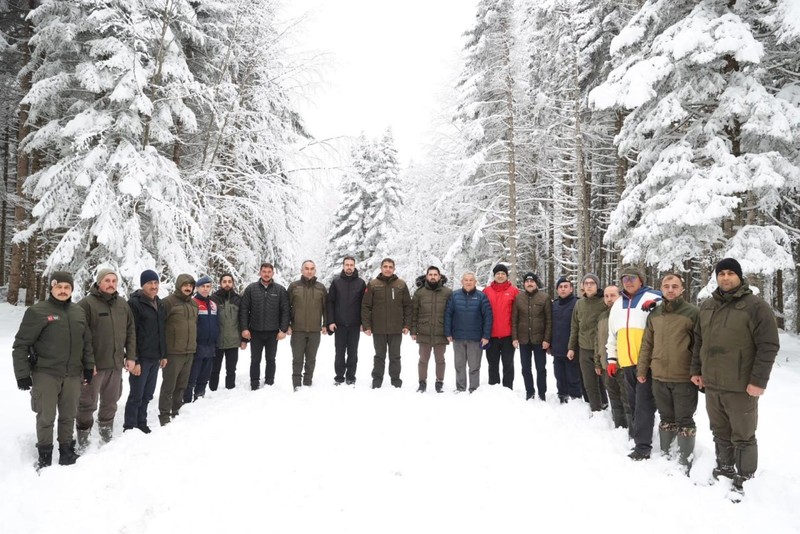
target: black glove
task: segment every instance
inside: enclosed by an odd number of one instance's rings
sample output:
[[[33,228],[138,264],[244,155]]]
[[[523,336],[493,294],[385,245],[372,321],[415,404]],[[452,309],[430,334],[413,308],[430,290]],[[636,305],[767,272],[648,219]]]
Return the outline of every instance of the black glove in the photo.
[[[32,383],[32,379],[29,375],[29,377],[21,378],[22,379],[17,379],[17,385],[20,390],[26,391],[31,389],[33,384]]]
[[[84,369],[83,371],[83,375],[85,382],[87,385],[91,383],[94,375],[94,370],[92,369]]]

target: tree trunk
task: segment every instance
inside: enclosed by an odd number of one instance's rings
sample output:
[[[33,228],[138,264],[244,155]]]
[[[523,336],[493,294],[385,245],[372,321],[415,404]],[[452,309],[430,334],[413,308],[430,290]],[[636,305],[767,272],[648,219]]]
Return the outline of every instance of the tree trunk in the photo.
[[[6,281],[6,256],[7,234],[7,216],[8,204],[7,202],[8,190],[10,155],[11,135],[11,125],[7,124],[5,131],[3,132],[2,149],[2,164],[3,182],[4,186],[2,202],[0,202],[0,242],[0,285],[5,285]]]

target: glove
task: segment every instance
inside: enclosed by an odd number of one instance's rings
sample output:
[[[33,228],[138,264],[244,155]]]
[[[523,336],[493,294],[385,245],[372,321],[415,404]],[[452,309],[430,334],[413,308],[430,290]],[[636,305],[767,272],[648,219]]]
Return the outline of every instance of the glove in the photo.
[[[649,312],[656,308],[658,301],[656,300],[647,300],[642,304],[641,309],[643,311]]]
[[[32,379],[29,375],[29,377],[21,378],[22,379],[17,379],[17,385],[20,390],[26,391],[31,389],[32,387]]]
[[[607,368],[607,372],[608,376],[613,377],[615,376],[618,370],[618,365],[614,362],[609,362]]]
[[[85,381],[87,385],[90,384],[93,378],[94,374],[94,370],[92,369],[84,369],[83,372],[83,376]]]

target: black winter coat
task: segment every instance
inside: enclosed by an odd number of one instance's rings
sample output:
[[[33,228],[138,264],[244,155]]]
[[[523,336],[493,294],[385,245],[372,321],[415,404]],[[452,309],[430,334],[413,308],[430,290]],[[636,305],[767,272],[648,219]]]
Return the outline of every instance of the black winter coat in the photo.
[[[365,281],[358,276],[358,269],[349,277],[343,272],[332,280],[327,299],[327,326],[334,323],[338,326],[352,327],[361,325],[361,306],[366,286]]]
[[[248,330],[264,332],[269,331],[278,331],[287,332],[290,319],[288,293],[283,286],[273,281],[266,287],[259,280],[248,285],[243,293],[239,313],[239,323],[240,331]]]
[[[135,359],[141,359],[157,360],[166,358],[167,350],[165,322],[166,322],[166,311],[161,300],[156,295],[155,302],[157,308],[142,294],[141,290],[137,290],[128,298],[128,303],[133,313],[136,330],[136,350]]]
[[[553,356],[560,357],[565,357],[569,349],[569,342],[571,331],[571,322],[573,311],[578,299],[573,294],[564,299],[558,298],[552,303],[552,335],[550,351]]]

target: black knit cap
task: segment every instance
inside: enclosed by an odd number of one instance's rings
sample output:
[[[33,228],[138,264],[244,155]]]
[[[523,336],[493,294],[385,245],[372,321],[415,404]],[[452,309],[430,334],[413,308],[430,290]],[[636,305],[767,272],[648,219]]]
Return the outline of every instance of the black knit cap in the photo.
[[[530,280],[533,280],[536,284],[538,288],[541,288],[542,286],[541,282],[539,278],[535,273],[531,272],[527,272],[523,277],[523,282]]]
[[[508,274],[508,268],[505,264],[499,263],[493,268],[492,272],[493,274],[497,274],[499,272],[504,272],[507,276]]]
[[[738,276],[740,280],[743,280],[743,276],[742,269],[740,263],[736,259],[730,258],[724,258],[718,262],[715,268],[715,273],[717,277],[722,270],[729,270],[733,272]]]
[[[66,272],[62,271],[52,272],[50,279],[50,286],[52,287],[60,283],[67,283],[74,288],[74,279],[71,273]]]

